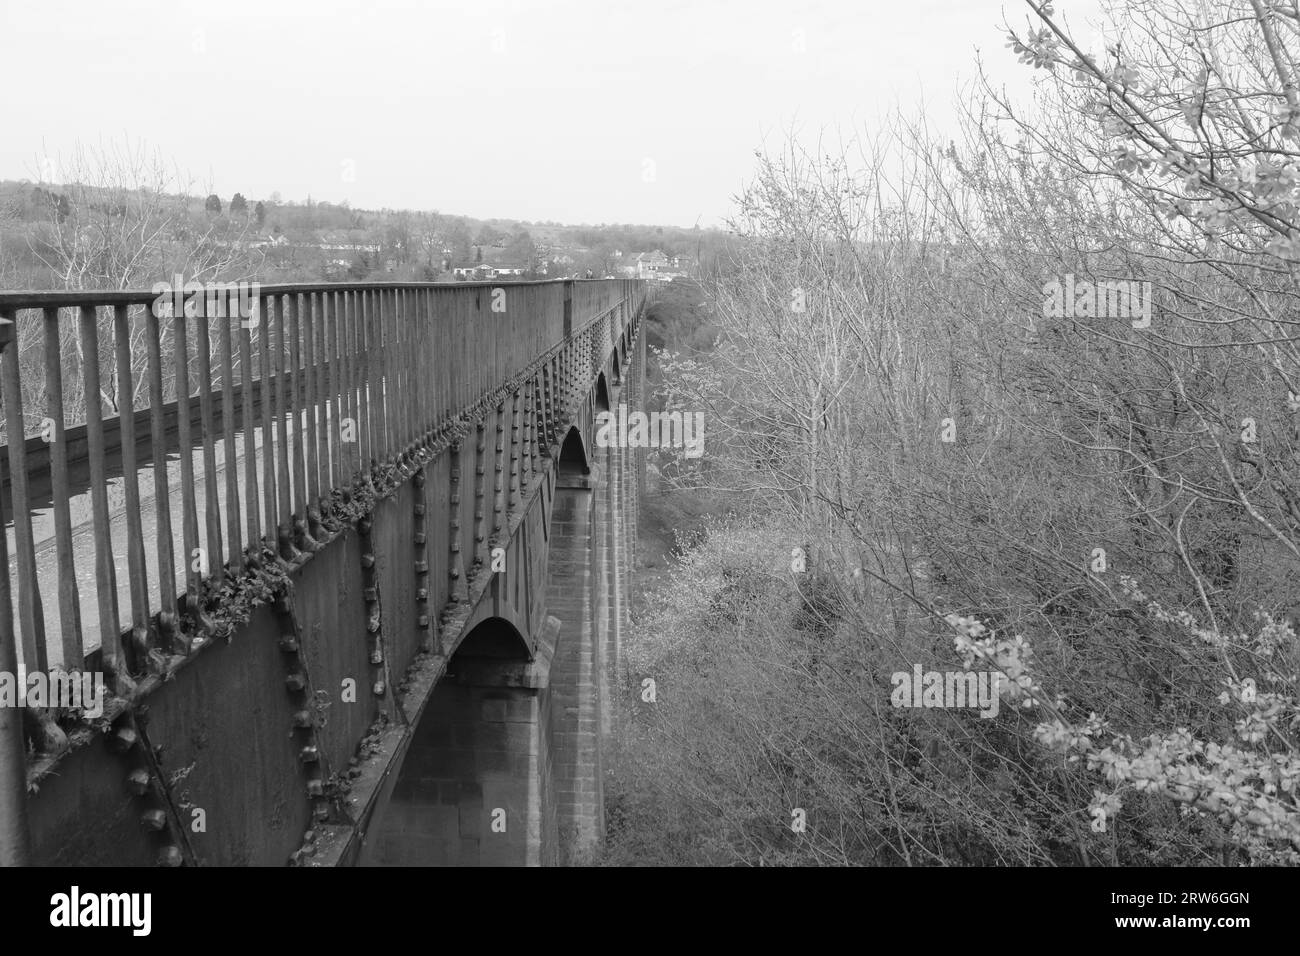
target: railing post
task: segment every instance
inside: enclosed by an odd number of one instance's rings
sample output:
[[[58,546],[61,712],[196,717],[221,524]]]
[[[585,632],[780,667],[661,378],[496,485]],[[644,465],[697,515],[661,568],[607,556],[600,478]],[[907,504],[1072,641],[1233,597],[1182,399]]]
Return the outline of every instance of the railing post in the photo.
[[[0,867],[24,866],[29,864],[30,839],[27,821],[26,762],[21,708],[0,706]],[[0,671],[17,679],[17,654],[8,570],[7,537],[4,533],[4,506],[0,499],[0,568],[5,572],[0,574]],[[10,346],[15,330],[14,322],[0,318],[0,353]],[[20,418],[16,438],[14,432],[14,420],[8,420],[8,440],[21,442],[24,437]]]
[[[563,312],[563,336],[566,341],[572,333],[572,310],[573,280],[565,280],[564,285]]]

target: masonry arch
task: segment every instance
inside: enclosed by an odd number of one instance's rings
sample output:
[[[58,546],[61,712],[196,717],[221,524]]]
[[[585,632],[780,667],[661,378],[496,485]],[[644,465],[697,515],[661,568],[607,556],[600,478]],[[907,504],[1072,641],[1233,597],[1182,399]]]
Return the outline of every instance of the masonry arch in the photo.
[[[491,656],[516,661],[531,660],[534,648],[527,639],[528,627],[520,612],[507,601],[484,600],[479,604],[466,622],[463,632],[452,650],[451,662],[455,662],[463,649],[467,652],[461,660]],[[490,649],[497,649],[501,653],[492,653]],[[468,644],[472,637],[475,643]]]
[[[565,437],[561,449],[559,461],[559,475],[561,479],[571,476],[578,477],[589,475],[591,470],[583,438],[579,429],[575,426],[570,428]]]
[[[360,865],[397,866],[514,866],[548,864],[554,851],[554,807],[549,790],[550,770],[546,738],[547,702],[543,680],[536,679],[526,638],[505,618],[489,617],[473,628],[460,643],[414,729],[390,797],[367,837]]]
[[[627,350],[625,336],[620,338],[613,351],[612,358],[612,373],[614,384],[620,386],[622,385],[624,364]]]

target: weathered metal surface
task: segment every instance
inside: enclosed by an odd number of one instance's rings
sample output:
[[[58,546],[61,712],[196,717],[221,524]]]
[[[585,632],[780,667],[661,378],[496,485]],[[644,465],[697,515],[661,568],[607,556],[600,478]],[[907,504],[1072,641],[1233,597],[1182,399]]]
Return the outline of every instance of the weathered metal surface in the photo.
[[[0,708],[0,866],[27,865],[30,855],[30,839],[27,820],[25,753],[21,710],[11,708]],[[0,562],[6,571],[0,578],[0,673],[16,673],[18,657],[10,590],[7,537],[0,534]],[[8,319],[0,318],[0,353],[5,353],[12,345],[13,325]],[[0,524],[5,515],[0,509]]]
[[[107,852],[125,837],[117,819],[131,819],[141,860],[163,864],[311,862],[302,834],[364,832],[364,813],[383,788],[370,763],[399,753],[403,723],[419,716],[421,685],[432,686],[472,618],[501,617],[534,636],[545,613],[546,548],[558,445],[574,416],[586,431],[592,418],[583,403],[599,369],[587,356],[602,349],[611,373],[618,360],[590,330],[615,340],[613,316],[636,317],[642,297],[636,284],[610,281],[603,290],[571,287],[573,338],[563,339],[566,283],[506,285],[505,312],[493,309],[495,286],[367,285],[263,289],[255,328],[182,329],[167,342],[158,317],[127,313],[134,298],[0,294],[0,312],[37,308],[48,331],[66,305],[85,306],[79,325],[83,344],[111,330],[114,348],[90,351],[105,364],[78,384],[93,396],[118,364],[131,365],[121,331],[142,330],[148,346],[137,371],[147,379],[150,408],[86,426],[87,480],[94,490],[116,471],[164,460],[170,448],[199,447],[208,481],[203,495],[170,486],[155,468],[154,491],[164,513],[141,533],[133,523],[101,554],[99,591],[114,571],[130,577],[130,624],[119,646],[109,625],[118,612],[101,607],[98,624],[110,653],[97,652],[92,664],[118,656],[137,686],[110,709],[115,725],[79,731],[69,753],[28,766],[30,785],[57,796],[32,798],[34,858],[48,862],[82,846],[81,863],[130,861],[131,853]],[[34,482],[28,439],[2,453],[14,478],[2,490],[6,518]],[[34,596],[20,605],[17,626],[40,638],[41,581],[24,555],[20,520],[18,575]],[[172,551],[188,558],[200,539],[200,505],[204,542],[223,559],[218,569],[185,562],[188,603],[175,600]],[[88,794],[79,812],[102,823],[111,838],[87,840],[85,826],[69,824],[72,791]],[[140,534],[155,537],[158,591],[142,590]],[[46,452],[67,491],[70,460],[67,422],[63,442]],[[112,756],[118,781],[104,783],[106,746],[129,732],[140,738]],[[163,372],[194,383],[167,404]],[[491,569],[493,541],[505,550],[506,572]],[[96,537],[108,528],[98,496],[94,502]],[[3,378],[6,411],[23,396]],[[42,640],[23,645],[28,662],[39,663]],[[127,566],[103,565],[125,545]],[[132,379],[114,378],[121,405]],[[185,816],[204,809],[206,830]],[[193,482],[189,455],[181,455],[182,473]],[[317,701],[327,717],[304,720]],[[225,471],[214,465],[216,447],[223,448]],[[356,698],[342,700],[351,679]],[[142,773],[144,793],[130,791]],[[64,612],[64,630],[78,624]]]

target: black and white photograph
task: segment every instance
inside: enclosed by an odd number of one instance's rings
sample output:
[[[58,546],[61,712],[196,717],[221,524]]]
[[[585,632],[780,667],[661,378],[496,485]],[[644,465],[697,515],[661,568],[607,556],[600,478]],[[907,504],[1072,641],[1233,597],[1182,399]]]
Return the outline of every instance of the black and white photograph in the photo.
[[[1276,896],[1300,851],[1300,0],[664,0],[0,0],[0,611],[0,878],[33,893],[18,922],[100,938],[184,939],[183,901],[237,888],[235,869],[565,868],[597,894],[637,875],[638,893],[723,894],[729,877],[694,886],[689,870],[772,870],[745,883],[782,897],[793,886],[776,871],[813,870],[881,918],[935,919],[942,899],[1004,891],[1055,933],[1228,941],[1296,925]],[[251,877],[252,906],[332,910],[387,887],[442,886],[404,874]]]

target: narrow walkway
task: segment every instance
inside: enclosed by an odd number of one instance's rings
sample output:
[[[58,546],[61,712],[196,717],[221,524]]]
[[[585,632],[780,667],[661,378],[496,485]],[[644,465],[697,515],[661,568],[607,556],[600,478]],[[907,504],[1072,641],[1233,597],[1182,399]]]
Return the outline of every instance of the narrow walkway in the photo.
[[[101,645],[96,565],[96,542],[89,491],[71,498],[73,568],[77,583],[83,650],[87,655]],[[44,508],[32,513],[36,563],[44,623],[45,642],[50,666],[65,663],[62,647],[62,618],[69,610],[59,601],[59,577],[53,508]],[[198,546],[210,553],[206,519],[208,482],[201,445],[191,451],[195,486],[189,489],[182,487],[180,455],[171,455],[165,463],[168,486],[168,508],[174,540],[173,571],[178,593],[183,591],[187,558],[181,544],[184,498],[193,497],[198,523]],[[110,539],[115,560],[119,631],[126,632],[133,622],[127,559],[127,520],[124,499],[125,480],[120,477],[109,481]],[[161,596],[158,562],[157,506],[154,494],[154,464],[137,470],[141,501],[141,520],[150,611],[155,614],[160,608]],[[224,441],[218,441],[215,447],[217,496],[224,557],[228,560],[226,486],[233,473],[226,468]],[[243,546],[248,545],[246,521],[247,495],[245,456],[241,453],[236,457],[233,475],[240,502],[240,527]],[[6,528],[11,592],[14,596],[14,634],[20,634],[15,532],[11,525]],[[264,525],[266,491],[263,472],[263,428],[254,428],[258,498]],[[19,670],[26,671],[22,642],[18,640]],[[243,452],[243,431],[236,431],[235,448]],[[291,456],[297,445],[291,433],[288,444]]]

